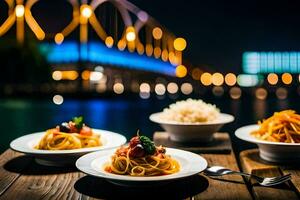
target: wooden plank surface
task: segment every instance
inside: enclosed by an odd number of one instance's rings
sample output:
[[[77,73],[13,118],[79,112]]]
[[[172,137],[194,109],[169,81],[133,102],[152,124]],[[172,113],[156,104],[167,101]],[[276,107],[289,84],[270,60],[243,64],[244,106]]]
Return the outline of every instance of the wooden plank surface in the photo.
[[[271,164],[264,161],[259,157],[258,149],[252,149],[250,150],[242,151],[240,154],[240,160],[243,171],[257,175],[265,177],[282,176],[280,175],[291,173],[292,175],[292,181],[283,184],[279,186],[273,187],[264,187],[259,185],[252,180],[249,182],[251,186],[252,192],[256,200],[257,199],[284,199],[299,199],[299,193],[297,195],[296,189],[297,187],[299,192],[299,179],[300,178],[299,174],[300,170],[294,169],[285,169],[288,168],[279,165]]]
[[[246,186],[242,177],[234,175],[229,175],[218,179],[207,178],[209,182],[208,188],[203,192],[195,196],[194,195],[194,199],[206,199],[204,200],[213,199],[240,199],[238,200],[245,199],[252,199],[251,195],[248,190]],[[239,170],[235,157],[233,153],[229,154],[201,154],[207,161],[209,166],[219,165],[220,166],[224,166],[231,169],[235,170]]]
[[[155,132],[153,136],[154,143],[157,145],[163,145],[161,146],[176,148],[197,153],[230,153],[231,151],[231,144],[230,137],[228,133],[215,133],[214,135],[214,139],[212,142],[208,143],[180,143],[170,140],[169,134],[166,132]]]
[[[3,153],[0,157],[0,196],[13,184],[15,180],[17,180],[20,175],[20,171],[22,171],[32,160],[32,158],[28,157],[24,157],[24,155],[8,149],[8,150]],[[14,162],[18,160],[23,162],[22,166],[18,166],[18,170],[9,170],[12,168],[18,163]]]

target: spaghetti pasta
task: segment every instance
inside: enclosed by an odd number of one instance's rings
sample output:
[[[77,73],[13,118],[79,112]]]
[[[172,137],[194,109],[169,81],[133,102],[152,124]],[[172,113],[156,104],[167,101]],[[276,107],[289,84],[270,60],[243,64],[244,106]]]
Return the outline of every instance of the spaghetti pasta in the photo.
[[[294,110],[286,110],[279,112],[275,112],[274,115],[269,118],[265,120],[261,121],[258,122],[259,126],[258,130],[252,132],[251,135],[252,135],[257,138],[263,140],[275,142],[296,143],[300,143],[300,115],[295,112]]]
[[[98,135],[94,134],[90,128],[83,124],[80,126],[76,127],[76,123],[72,121],[68,122],[70,123],[63,123],[55,128],[47,130],[45,134],[39,142],[35,148],[37,149],[46,150],[66,150],[83,148],[101,146],[100,135]],[[82,124],[82,119],[81,122]]]
[[[177,172],[180,170],[180,166],[178,162],[170,156],[165,154],[166,150],[162,147],[155,147],[153,143],[152,144],[155,148],[152,154],[146,151],[147,147],[142,145],[143,143],[145,146],[145,143],[140,142],[139,136],[135,136],[137,137],[132,138],[128,147],[120,147],[115,153],[112,157],[109,165],[105,166],[105,170],[108,172],[117,174],[121,175],[140,176],[155,176],[172,174]]]

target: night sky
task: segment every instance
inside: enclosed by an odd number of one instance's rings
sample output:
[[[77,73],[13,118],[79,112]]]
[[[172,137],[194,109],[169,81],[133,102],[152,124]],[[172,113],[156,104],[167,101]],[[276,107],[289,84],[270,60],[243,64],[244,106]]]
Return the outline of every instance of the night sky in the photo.
[[[205,65],[213,71],[229,72],[230,71],[241,72],[242,58],[243,51],[283,51],[300,50],[299,46],[300,40],[300,1],[296,0],[268,1],[259,0],[237,1],[231,1],[211,0],[207,1],[197,0],[129,0],[136,5],[147,12],[158,21],[178,36],[181,36],[187,39],[188,47],[184,54],[185,58],[190,61],[193,65],[198,66]],[[44,23],[43,27],[59,30],[67,24],[71,17],[67,12],[71,12],[71,7],[61,0],[41,0],[45,2],[39,9],[44,11],[39,13],[39,20]],[[2,23],[5,9],[3,9],[3,0],[0,1],[0,23]]]

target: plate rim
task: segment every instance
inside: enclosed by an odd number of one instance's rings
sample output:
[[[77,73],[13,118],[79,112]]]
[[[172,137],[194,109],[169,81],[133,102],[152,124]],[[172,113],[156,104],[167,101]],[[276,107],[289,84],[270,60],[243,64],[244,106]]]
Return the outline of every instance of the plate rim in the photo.
[[[125,144],[127,141],[126,137],[124,135],[114,132],[102,129],[96,129],[92,128],[92,130],[101,135],[101,134],[107,136],[111,135],[114,137],[119,137],[120,141],[120,144],[118,144],[111,146],[107,147],[103,146],[84,148],[67,150],[39,150],[27,147],[27,143],[31,141],[33,141],[26,138],[30,137],[37,136],[39,137],[44,134],[45,134],[45,131],[31,133],[19,137],[10,142],[10,148],[15,151],[23,153],[29,155],[68,155],[86,153],[105,150],[112,149]],[[22,149],[18,147],[17,148],[16,143],[21,141],[19,140],[24,140],[27,139],[23,147],[26,145],[26,147]]]
[[[196,126],[213,125],[226,124],[234,121],[235,119],[235,117],[233,115],[225,113],[220,113],[220,116],[224,116],[229,118],[228,119],[223,121],[219,121],[203,122],[192,123],[190,122],[182,122],[166,121],[157,119],[158,115],[160,115],[164,112],[155,112],[157,113],[152,113],[149,117],[149,119],[153,122],[160,124],[173,125],[191,126]]]
[[[275,142],[267,141],[258,139],[250,135],[250,132],[246,132],[245,129],[248,130],[246,129],[254,130],[258,128],[260,126],[257,124],[249,124],[251,125],[246,125],[239,128],[235,130],[235,136],[240,139],[248,142],[257,144],[268,145],[286,146],[293,146],[300,147],[300,143],[291,143]]]
[[[109,176],[109,174],[104,173],[94,170],[91,165],[94,160],[95,160],[97,155],[106,153],[105,151],[88,153],[88,154],[82,156],[76,161],[75,165],[79,171],[80,171],[88,175],[89,175],[100,178],[122,182],[151,182],[162,181],[173,180],[191,176],[197,174],[201,172],[207,168],[208,164],[205,158],[200,155],[191,152],[173,148],[166,148],[166,151],[178,151],[186,153],[195,156],[194,158],[198,157],[197,158],[200,163],[204,164],[200,167],[199,165],[200,170],[192,171],[188,173],[177,174],[177,176],[174,176],[174,174],[162,176],[158,176],[138,177],[125,175],[119,175],[113,174],[113,176]],[[84,159],[86,159],[90,162],[85,166],[89,169],[82,169],[82,163]],[[108,152],[112,152],[112,153],[117,149],[111,149],[109,150],[105,150]],[[92,173],[88,172],[92,170]],[[119,178],[122,177],[121,179]]]

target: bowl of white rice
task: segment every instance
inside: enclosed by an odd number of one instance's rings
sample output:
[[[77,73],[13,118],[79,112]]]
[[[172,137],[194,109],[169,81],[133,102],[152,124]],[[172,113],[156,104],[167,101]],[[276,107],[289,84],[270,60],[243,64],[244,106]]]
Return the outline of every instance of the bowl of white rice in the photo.
[[[149,118],[153,122],[160,124],[163,129],[168,132],[171,140],[179,142],[210,142],[213,138],[213,134],[220,130],[221,127],[225,124],[234,121],[234,117],[232,115],[221,113],[219,109],[214,105],[205,102],[201,100],[189,99],[182,101],[178,101],[170,105],[161,112],[152,114]]]

